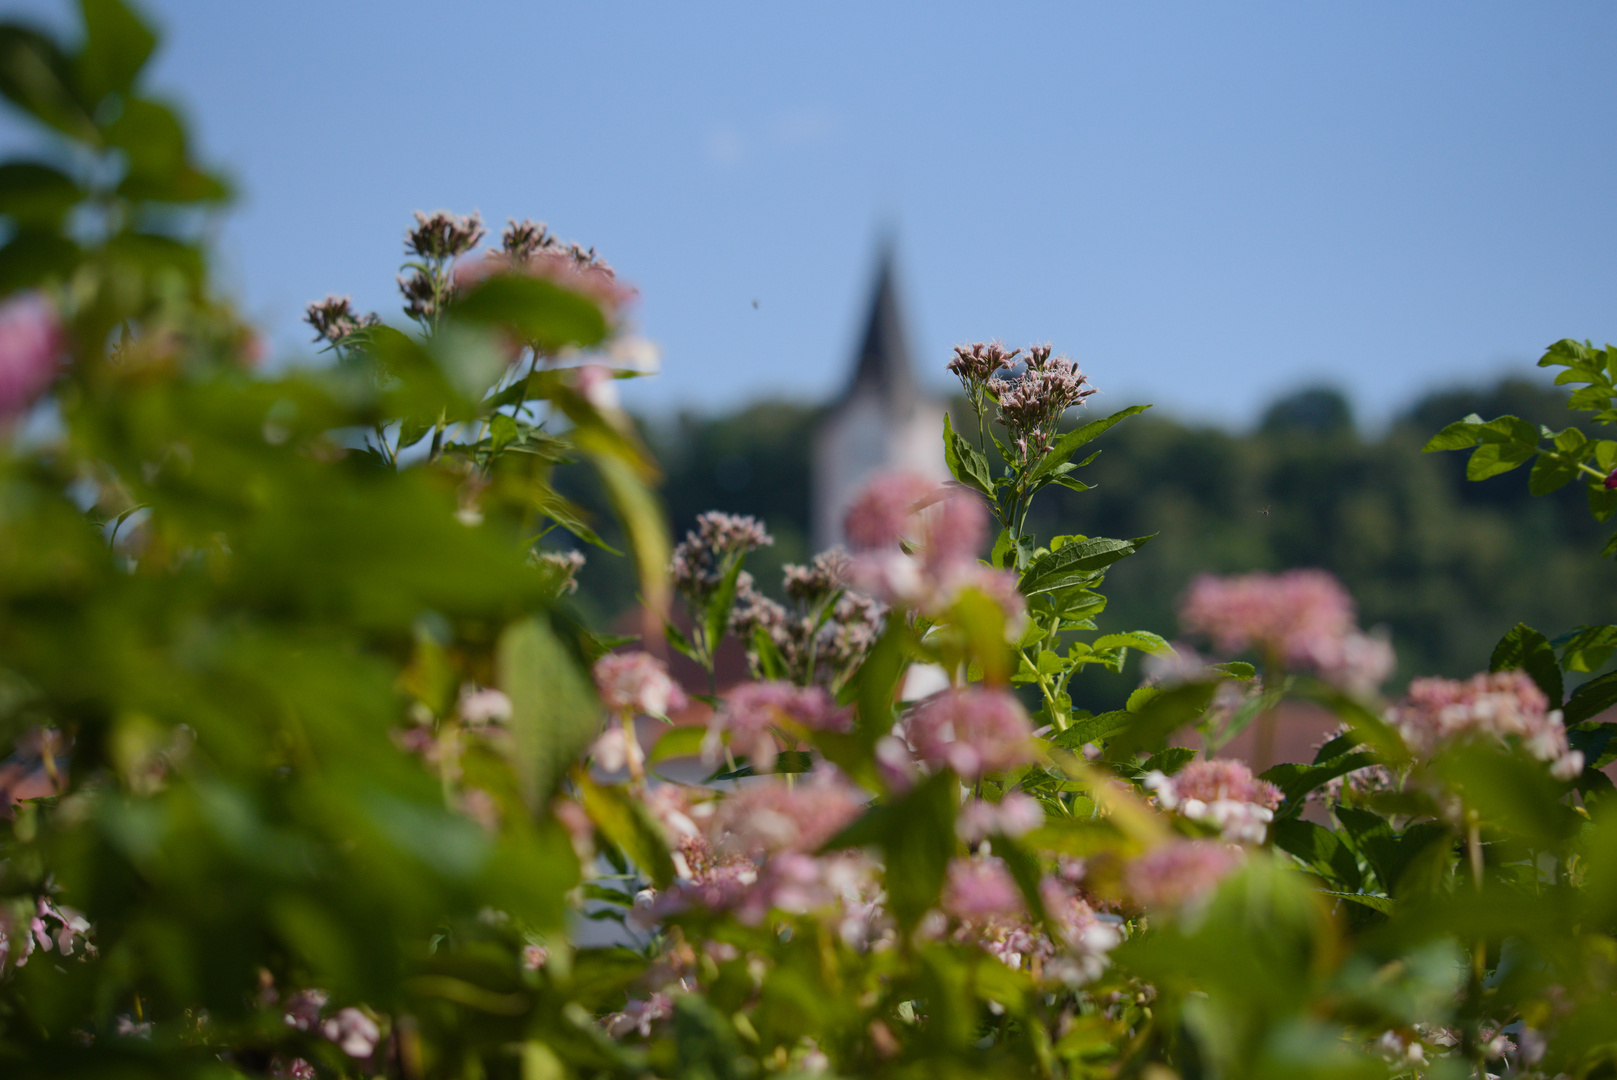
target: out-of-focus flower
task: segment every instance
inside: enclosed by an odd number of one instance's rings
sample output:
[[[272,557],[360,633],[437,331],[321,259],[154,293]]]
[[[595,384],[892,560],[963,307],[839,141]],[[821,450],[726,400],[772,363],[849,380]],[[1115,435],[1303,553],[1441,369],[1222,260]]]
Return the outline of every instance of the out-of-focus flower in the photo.
[[[1570,749],[1561,710],[1549,710],[1547,697],[1524,671],[1515,670],[1480,674],[1463,681],[1435,678],[1413,679],[1406,695],[1391,711],[1391,719],[1411,750],[1429,757],[1447,743],[1469,737],[1491,738],[1502,742],[1514,737],[1533,758],[1549,764],[1551,773],[1560,780],[1571,780],[1581,773],[1585,764],[1582,752]]]
[[[794,786],[773,778],[748,785],[723,798],[707,830],[717,850],[746,854],[753,857],[785,851],[813,852],[858,816],[866,800],[834,770],[823,768],[800,778]]]
[[[321,1034],[340,1048],[347,1055],[356,1059],[370,1058],[375,1051],[380,1037],[380,1030],[376,1022],[359,1009],[347,1006],[321,1025]]]
[[[1614,468],[1606,477],[1603,483],[1604,488],[1608,490],[1617,489],[1617,468]]]
[[[784,587],[787,594],[792,599],[812,604],[845,587],[850,559],[841,547],[834,547],[815,556],[808,566],[788,564],[783,567]]]
[[[976,558],[986,539],[989,522],[987,508],[979,497],[965,489],[936,486],[910,473],[887,473],[874,479],[856,500],[848,516],[848,535],[860,550],[848,567],[848,579],[859,589],[889,603],[937,617],[953,606],[965,592],[975,590],[996,603],[1005,614],[1008,637],[1020,634],[1027,610],[1014,573],[982,565]],[[906,532],[919,539],[919,549],[913,556],[900,549],[896,540]]]
[[[1193,581],[1180,608],[1180,622],[1188,629],[1208,636],[1220,650],[1232,653],[1253,648],[1270,660],[1290,667],[1317,672],[1322,678],[1359,693],[1375,689],[1391,672],[1394,659],[1390,645],[1381,637],[1363,634],[1356,627],[1353,600],[1333,576],[1322,570],[1301,569],[1275,574],[1258,573],[1229,577],[1201,576]]]
[[[27,291],[0,304],[0,423],[21,414],[49,387],[67,354],[66,336],[55,307],[42,294]]]
[[[319,1026],[321,1014],[328,1000],[327,993],[318,989],[306,989],[295,992],[283,1002],[283,1023],[301,1032],[312,1032]]]
[[[975,845],[997,834],[1016,839],[1044,825],[1045,812],[1038,800],[1022,792],[1009,792],[997,804],[981,799],[971,799],[962,806],[956,820],[956,832],[967,845]]]
[[[600,1022],[609,1037],[617,1040],[634,1032],[644,1038],[649,1038],[653,1030],[673,1016],[673,1000],[668,994],[658,992],[644,1000],[630,999],[622,1011],[604,1016]]]
[[[687,701],[684,692],[670,676],[664,663],[646,652],[607,653],[598,659],[593,668],[594,678],[602,701],[609,711],[621,715],[647,714],[654,716],[666,716],[685,707]]]
[[[494,688],[481,688],[468,684],[462,687],[457,709],[462,720],[469,725],[476,727],[492,723],[508,723],[512,715],[512,704],[506,693]]]
[[[1144,779],[1145,785],[1156,792],[1157,803],[1165,809],[1178,812],[1192,820],[1206,822],[1220,828],[1224,840],[1236,843],[1263,843],[1268,825],[1282,800],[1282,792],[1274,785],[1256,778],[1244,763],[1229,759],[1194,761],[1172,777],[1157,771],[1149,772]]]
[[[626,722],[620,717],[614,719],[591,746],[589,753],[598,767],[609,773],[614,773],[627,769],[631,776],[637,779],[643,774],[645,757],[643,750],[631,729],[632,721]]]
[[[525,970],[536,971],[543,967],[548,960],[549,950],[542,945],[530,943],[524,946],[522,953],[522,965]]]
[[[879,474],[860,493],[849,506],[844,523],[845,535],[856,550],[870,550],[892,547],[902,539],[918,504],[935,493],[938,488],[934,482],[916,473],[897,471]]]
[[[921,703],[907,718],[905,731],[920,758],[934,769],[949,766],[964,780],[974,781],[986,773],[1000,772],[1035,760],[1031,723],[1017,699],[1006,691],[975,686],[948,690]]]
[[[1146,908],[1165,909],[1176,908],[1204,897],[1215,889],[1219,882],[1239,865],[1242,857],[1239,848],[1213,841],[1179,840],[1164,844],[1130,862],[1125,870],[1124,879],[1127,892]]]
[[[580,395],[595,409],[602,412],[616,412],[622,407],[616,384],[616,376],[610,369],[598,364],[587,364],[576,369],[575,385]]]
[[[578,585],[576,577],[585,564],[585,557],[582,552],[575,550],[561,552],[545,552],[534,555],[533,560],[551,579],[557,595],[577,593]]]
[[[1002,860],[990,856],[952,859],[949,864],[946,882],[940,905],[946,913],[961,919],[977,918],[996,915],[1016,915],[1026,909],[1020,892]]]
[[[728,732],[731,751],[745,754],[756,771],[766,772],[773,768],[778,749],[776,731],[795,743],[798,731],[847,730],[851,720],[820,687],[802,687],[779,681],[742,683],[725,693],[722,707],[714,712],[703,757],[710,762],[717,759],[722,733]]]

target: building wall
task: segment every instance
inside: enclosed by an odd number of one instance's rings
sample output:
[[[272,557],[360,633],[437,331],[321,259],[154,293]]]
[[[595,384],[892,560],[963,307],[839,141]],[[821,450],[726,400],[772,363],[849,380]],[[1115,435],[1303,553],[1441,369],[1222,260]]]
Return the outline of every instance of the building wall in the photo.
[[[849,504],[875,472],[892,469],[908,470],[942,481],[949,478],[942,451],[943,404],[930,398],[894,407],[882,394],[871,392],[851,397],[832,411],[816,434],[813,448],[812,539],[816,551],[844,542],[842,523]]]

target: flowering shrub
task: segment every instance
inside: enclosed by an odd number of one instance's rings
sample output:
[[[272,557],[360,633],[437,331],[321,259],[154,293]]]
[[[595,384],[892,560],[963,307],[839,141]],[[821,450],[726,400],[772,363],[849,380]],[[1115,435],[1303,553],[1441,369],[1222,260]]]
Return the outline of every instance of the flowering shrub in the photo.
[[[253,337],[208,290],[195,212],[226,189],[190,158],[178,119],[138,89],[153,37],[118,0],[96,0],[79,44],[0,26],[0,93],[71,146],[54,161],[0,166],[8,240],[0,351],[0,733],[41,795],[9,798],[0,844],[0,1060],[7,1076],[763,1077],[768,1075],[1142,1077],[1606,1076],[1617,1061],[1617,801],[1610,797],[1617,626],[1579,627],[1555,639],[1518,625],[1471,681],[1417,680],[1400,701],[1379,697],[1391,658],[1332,579],[1311,571],[1198,581],[1186,596],[1182,627],[1218,652],[1210,661],[1149,631],[1103,629],[1105,570],[1150,540],[1030,533],[1028,506],[1050,484],[1083,491],[1081,450],[1140,407],[1062,428],[1094,389],[1072,360],[984,343],[955,350],[973,423],[942,432],[951,483],[882,475],[849,512],[850,547],[789,568],[775,599],[744,568],[769,533],[754,519],[713,513],[670,547],[644,452],[609,388],[629,366],[631,293],[595,253],[514,221],[487,252],[478,218],[421,214],[405,236],[402,330],[333,296],[308,310],[331,366],[255,375]],[[648,618],[635,641],[580,627],[565,598],[596,527],[550,483],[558,463],[593,467],[626,536]],[[1567,429],[1543,448],[1513,421],[1471,418],[1437,436],[1432,449],[1471,447],[1478,476],[1536,457],[1534,490],[1585,476],[1595,516],[1606,515],[1617,444]],[[1306,762],[1253,766],[1218,754],[1244,727],[1279,732],[1299,700],[1330,710],[1342,725]],[[1091,664],[1119,671],[1137,650],[1153,667],[1123,708],[1097,715],[1073,706],[1071,689]],[[1601,425],[1615,419],[1607,353],[1564,343],[1551,348]],[[14,421],[48,395],[58,432],[19,442]],[[718,653],[729,638],[746,654],[750,677],[721,687]],[[669,650],[706,669],[707,686],[682,687],[669,672]]]

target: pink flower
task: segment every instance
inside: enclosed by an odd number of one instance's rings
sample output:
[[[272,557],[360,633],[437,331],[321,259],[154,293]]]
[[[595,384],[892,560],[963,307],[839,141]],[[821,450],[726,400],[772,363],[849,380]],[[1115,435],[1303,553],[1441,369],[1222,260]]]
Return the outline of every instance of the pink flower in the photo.
[[[975,566],[987,539],[989,516],[981,498],[961,489],[955,489],[925,514],[923,551],[929,567],[939,573],[955,566]]]
[[[23,413],[48,388],[66,355],[66,338],[55,307],[41,293],[30,292],[17,295],[0,305],[0,422]]]
[[[784,851],[813,852],[859,815],[865,799],[830,769],[805,775],[793,787],[773,778],[751,783],[723,799],[708,831],[718,849],[755,856]]]
[[[710,746],[705,749],[704,757],[715,758],[720,732],[729,731],[732,750],[746,755],[756,771],[765,772],[772,768],[777,755],[777,745],[774,731],[783,731],[794,739],[799,730],[847,730],[851,723],[847,713],[838,709],[823,689],[816,687],[801,687],[778,681],[743,683],[726,692],[722,708],[714,713],[710,728]]]
[[[371,1018],[357,1008],[348,1007],[339,1011],[336,1016],[325,1021],[321,1026],[321,1034],[330,1041],[336,1043],[343,1052],[354,1059],[369,1058],[375,1051],[380,1035],[379,1027]]]
[[[1617,468],[1614,468],[1606,477],[1603,483],[1604,488],[1608,490],[1617,489]]]
[[[865,487],[850,506],[845,519],[845,532],[850,543],[859,551],[895,546],[903,536],[917,505],[936,491],[937,485],[919,474],[908,472],[888,472],[880,474]]]
[[[1018,700],[1006,691],[976,687],[952,689],[926,700],[908,717],[906,731],[920,758],[934,769],[949,766],[964,780],[974,781],[986,773],[1000,772],[1035,760],[1031,724]]]
[[[1431,678],[1413,679],[1406,695],[1393,709],[1390,717],[1412,751],[1429,756],[1447,743],[1469,737],[1482,737],[1502,741],[1514,736],[1531,756],[1551,765],[1551,774],[1566,781],[1582,773],[1585,761],[1582,752],[1570,749],[1561,710],[1548,710],[1548,699],[1524,671],[1514,670],[1476,675],[1465,681]]]
[[[1180,621],[1187,629],[1209,636],[1220,650],[1230,653],[1251,649],[1289,667],[1313,671],[1345,689],[1361,693],[1371,692],[1391,673],[1395,658],[1385,638],[1362,633],[1356,627],[1353,600],[1331,574],[1320,570],[1293,570],[1274,575],[1261,573],[1230,577],[1201,576],[1193,581],[1180,608]]]
[[[995,834],[1018,838],[1042,826],[1045,821],[1045,812],[1038,800],[1022,792],[1009,792],[997,804],[981,799],[970,799],[961,809],[956,821],[956,832],[967,845],[975,845]]]
[[[663,662],[645,652],[603,654],[595,663],[593,673],[602,701],[610,711],[620,714],[644,713],[655,716],[665,716],[686,706],[686,699],[682,690],[670,677]]]
[[[1240,864],[1240,849],[1212,841],[1184,840],[1167,843],[1132,861],[1126,868],[1124,878],[1127,889],[1141,904],[1149,908],[1173,908],[1201,898],[1213,891],[1221,880]]]
[[[941,902],[944,911],[957,918],[966,919],[998,915],[1015,915],[1025,911],[1025,906],[1021,894],[1002,860],[991,857],[954,859],[949,863],[947,878]]]
[[[1263,843],[1267,827],[1282,799],[1280,788],[1255,778],[1244,763],[1229,759],[1195,761],[1172,777],[1154,771],[1146,775],[1144,785],[1156,791],[1158,803],[1165,809],[1177,811],[1192,820],[1206,822],[1219,828],[1225,841],[1237,843]]]

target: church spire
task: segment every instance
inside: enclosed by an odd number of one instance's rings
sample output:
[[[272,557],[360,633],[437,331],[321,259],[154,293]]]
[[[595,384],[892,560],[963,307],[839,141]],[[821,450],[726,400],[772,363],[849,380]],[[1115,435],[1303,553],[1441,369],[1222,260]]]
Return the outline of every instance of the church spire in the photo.
[[[856,360],[852,379],[843,396],[843,400],[874,390],[890,401],[897,403],[913,401],[919,390],[916,379],[897,288],[894,251],[891,244],[884,244],[879,254],[875,287],[872,297],[866,327]]]

